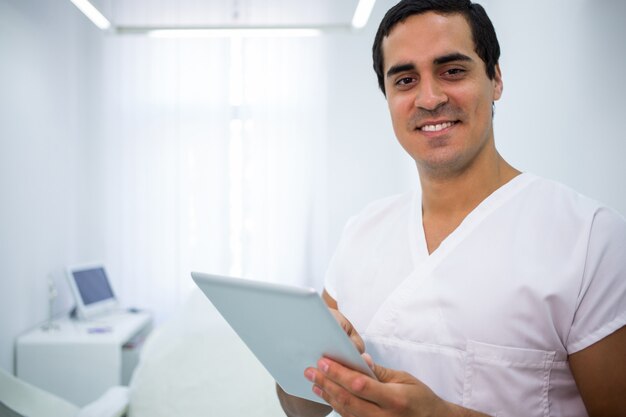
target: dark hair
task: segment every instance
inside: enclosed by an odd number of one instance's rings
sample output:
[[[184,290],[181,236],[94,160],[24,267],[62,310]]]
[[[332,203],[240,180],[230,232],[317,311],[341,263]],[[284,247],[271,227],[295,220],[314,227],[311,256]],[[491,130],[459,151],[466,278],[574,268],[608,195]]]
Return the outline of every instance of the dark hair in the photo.
[[[491,21],[482,6],[467,0],[402,0],[387,12],[381,22],[376,34],[372,50],[373,58],[373,67],[376,73],[381,91],[386,94],[384,83],[384,67],[382,45],[383,39],[388,36],[395,25],[404,21],[411,16],[431,11],[442,14],[449,14],[458,13],[465,17],[470,26],[475,46],[475,51],[485,64],[487,76],[492,80],[495,76],[495,67],[499,61],[500,49],[495,30]]]

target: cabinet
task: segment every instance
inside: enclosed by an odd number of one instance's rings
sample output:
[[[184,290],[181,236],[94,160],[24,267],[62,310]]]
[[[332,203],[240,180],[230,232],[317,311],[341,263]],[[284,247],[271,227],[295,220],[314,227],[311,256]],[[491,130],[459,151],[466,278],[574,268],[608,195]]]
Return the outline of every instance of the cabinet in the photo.
[[[124,311],[107,314],[90,320],[80,321],[68,318],[57,319],[54,323],[56,330],[34,329],[18,338],[16,344],[16,368],[18,377],[43,389],[66,399],[79,406],[83,406],[97,399],[110,387],[116,385],[127,385],[138,360],[143,341],[152,328],[152,316],[146,312],[129,313]]]

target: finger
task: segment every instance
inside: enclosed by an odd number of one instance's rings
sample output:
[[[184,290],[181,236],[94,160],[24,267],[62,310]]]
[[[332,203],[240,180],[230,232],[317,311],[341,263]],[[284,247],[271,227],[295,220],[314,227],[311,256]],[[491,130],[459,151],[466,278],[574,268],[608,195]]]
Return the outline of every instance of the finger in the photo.
[[[393,370],[373,363],[372,369],[377,379],[382,383],[414,383],[416,379],[409,374],[409,373]]]
[[[315,384],[313,387],[313,392],[325,401],[338,413],[342,416],[359,416],[363,415],[378,416],[381,414],[380,408],[365,399],[359,397],[334,381],[328,378],[322,372],[317,372],[315,379]]]
[[[358,371],[353,370],[327,358],[323,358],[318,361],[318,369],[323,375],[325,380],[333,381],[332,383],[342,388],[350,393],[363,399],[371,402],[371,397],[367,394],[370,392],[372,383],[376,381],[372,378]],[[318,382],[316,378],[316,383]]]
[[[361,355],[371,370],[374,371],[374,363],[372,357],[367,353],[362,353]]]
[[[391,382],[393,378],[393,374],[389,369],[379,365],[375,364],[373,364],[373,366],[372,370],[379,381],[384,383],[387,382]]]
[[[365,346],[364,342],[361,337],[352,324],[342,313],[335,309],[330,309],[330,310],[334,317],[341,326],[356,347],[360,354],[365,351]]]
[[[359,353],[363,354],[365,351],[365,344],[363,340],[359,334],[353,329],[351,333],[349,333],[350,338],[353,343],[356,347],[359,352]]]
[[[397,393],[393,389],[400,384],[414,384],[418,381],[409,374],[403,372],[390,369],[374,364],[374,372],[378,380],[353,370],[327,358],[323,358],[318,361],[318,368],[326,379],[341,387],[353,395],[362,399],[380,408],[385,409],[390,408],[395,409],[398,405]]]
[[[328,405],[330,405],[334,412],[343,417],[356,417],[356,416],[343,407],[336,401],[335,401],[331,395],[323,391],[320,387],[315,385],[313,388],[314,393],[324,400]]]

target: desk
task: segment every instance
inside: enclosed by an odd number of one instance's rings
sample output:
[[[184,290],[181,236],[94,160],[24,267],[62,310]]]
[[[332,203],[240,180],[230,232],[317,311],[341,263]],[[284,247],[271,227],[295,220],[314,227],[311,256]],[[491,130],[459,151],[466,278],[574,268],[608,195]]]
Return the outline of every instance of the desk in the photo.
[[[97,399],[110,387],[116,385],[127,385],[137,362],[142,343],[152,327],[152,316],[148,313],[142,312],[136,313],[117,312],[84,321],[79,321],[67,318],[58,319],[54,323],[58,330],[43,330],[40,326],[19,337],[16,343],[17,377],[66,399],[79,406],[83,406]]]

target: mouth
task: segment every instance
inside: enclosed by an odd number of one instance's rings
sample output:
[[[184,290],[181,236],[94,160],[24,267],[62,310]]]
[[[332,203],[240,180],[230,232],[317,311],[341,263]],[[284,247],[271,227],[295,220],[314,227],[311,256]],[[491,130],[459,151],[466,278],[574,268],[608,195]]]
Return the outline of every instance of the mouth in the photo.
[[[447,121],[443,122],[429,122],[418,127],[415,129],[424,132],[439,132],[449,128],[460,122],[458,121]]]

